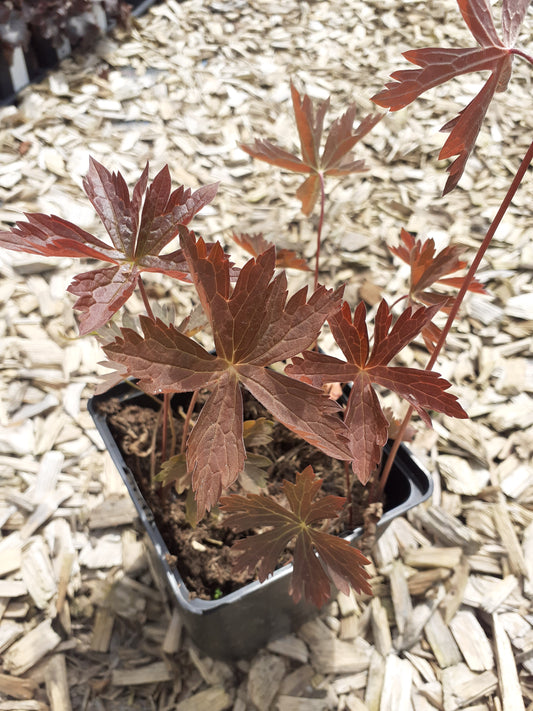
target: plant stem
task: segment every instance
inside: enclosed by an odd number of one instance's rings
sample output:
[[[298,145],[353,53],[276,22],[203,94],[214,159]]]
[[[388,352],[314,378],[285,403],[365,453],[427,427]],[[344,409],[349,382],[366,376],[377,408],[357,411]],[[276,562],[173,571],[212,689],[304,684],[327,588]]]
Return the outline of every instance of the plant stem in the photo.
[[[139,288],[148,317],[153,321],[155,321],[155,317],[149,302],[144,284],[141,277],[138,282]]]
[[[182,441],[181,443],[180,454],[185,452],[186,443],[190,422],[194,408],[198,398],[199,390],[195,390],[192,395],[191,399],[186,415],[183,427]]]
[[[405,295],[400,297],[395,301],[391,304],[390,308],[391,312],[392,310],[397,304],[406,299],[409,299],[409,294],[407,294]]]
[[[348,503],[348,512],[349,516],[348,523],[349,530],[353,530],[354,526],[353,515],[353,508],[351,486],[350,464],[348,461],[344,461],[345,481],[345,488],[346,496]]]
[[[166,461],[167,447],[167,438],[171,393],[164,393],[163,398],[163,419],[162,434],[161,457],[161,465]],[[138,282],[140,291],[147,314],[150,319],[155,322],[155,317],[150,304],[142,278],[140,277]]]
[[[162,411],[159,409],[154,427],[152,434],[151,446],[150,461],[150,481],[152,485],[154,483],[154,479],[156,475],[156,446],[157,434],[161,418]]]
[[[170,410],[169,424],[171,432],[170,453],[169,458],[173,457],[176,453],[176,443],[177,435],[173,417],[172,414],[172,410]]]
[[[161,465],[165,462],[167,458],[167,425],[169,416],[170,404],[170,394],[165,392],[163,400],[163,424],[162,433],[161,456]]]
[[[510,53],[521,57],[530,63],[533,64],[533,57],[532,57],[525,52],[517,48],[510,48]]]
[[[529,147],[505,196],[476,254],[451,307],[448,318],[433,352],[426,366],[426,370],[432,369],[445,343],[448,334],[466,293],[474,278],[478,268],[494,235],[502,220],[533,158],[533,141]],[[414,408],[410,406],[405,416],[382,471],[376,497],[381,498],[397,452],[413,412]]]
[[[325,184],[323,175],[319,172],[321,195],[321,201],[320,214],[317,232],[317,238],[315,259],[314,282],[314,290],[316,290],[318,286],[319,270],[319,263],[321,246],[322,230],[324,221],[325,205]]]

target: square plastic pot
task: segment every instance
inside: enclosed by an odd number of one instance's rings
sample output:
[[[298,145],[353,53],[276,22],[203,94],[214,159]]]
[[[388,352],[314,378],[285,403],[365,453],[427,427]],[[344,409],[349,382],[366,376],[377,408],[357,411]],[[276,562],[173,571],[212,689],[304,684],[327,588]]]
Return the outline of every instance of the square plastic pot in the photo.
[[[98,407],[108,400],[118,398],[122,403],[154,407],[153,401],[128,383],[122,383],[103,394],[93,397],[88,404],[88,409],[103,440],[129,492],[144,527],[162,577],[166,583],[172,598],[179,609],[185,626],[195,644],[208,655],[219,659],[234,660],[251,656],[271,640],[294,631],[306,620],[316,614],[316,607],[304,602],[294,603],[288,592],[292,570],[292,564],[279,569],[263,583],[255,581],[218,600],[207,600],[191,597],[177,569],[168,563],[172,558],[155,522],[153,514],[143,497],[135,479],[111,433],[106,417]],[[377,527],[377,536],[381,535],[392,520],[427,499],[431,494],[433,486],[429,473],[416,462],[408,450],[402,445],[386,486],[386,510]],[[363,531],[359,528],[345,538],[356,544]]]

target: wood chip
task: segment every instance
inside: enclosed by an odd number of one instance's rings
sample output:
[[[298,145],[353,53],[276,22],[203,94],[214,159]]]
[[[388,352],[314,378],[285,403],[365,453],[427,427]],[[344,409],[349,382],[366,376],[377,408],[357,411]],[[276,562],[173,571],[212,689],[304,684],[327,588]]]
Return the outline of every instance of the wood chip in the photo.
[[[438,568],[442,567],[452,569],[458,566],[461,558],[462,552],[461,548],[457,547],[444,548],[436,547],[422,548],[406,551],[404,555],[404,561],[406,564],[416,568]]]
[[[379,709],[382,711],[410,711],[411,705],[412,667],[408,661],[391,654],[386,658],[383,686]]]
[[[306,698],[299,698],[291,696],[281,695],[277,698],[276,705],[276,711],[324,711],[325,707],[324,704],[324,700],[320,699]]]
[[[30,699],[34,698],[38,685],[36,682],[31,679],[20,678],[4,674],[0,674],[0,693],[10,696],[17,699]]]
[[[451,620],[461,605],[466,587],[469,579],[469,566],[466,560],[462,559],[459,565],[455,570],[447,585],[447,592],[440,606],[444,621],[448,624]]]
[[[7,548],[0,548],[0,577],[16,571],[20,568],[21,562],[21,548],[20,543]]]
[[[27,589],[35,604],[40,609],[45,609],[48,603],[57,591],[56,581],[49,554],[42,537],[35,537],[26,542],[22,550],[22,558],[21,573]]]
[[[375,649],[371,657],[368,671],[366,689],[365,688],[364,701],[369,711],[379,711],[380,707],[385,675],[385,659]]]
[[[439,457],[439,469],[446,482],[447,488],[451,491],[460,494],[474,496],[480,493],[489,481],[490,476],[488,470],[481,468],[473,468],[465,458],[449,455],[443,455]]]
[[[0,598],[8,598],[19,597],[27,594],[28,590],[26,585],[24,581],[10,580],[0,580]]]
[[[345,642],[336,638],[321,620],[317,619],[306,623],[299,629],[299,635],[307,644],[311,653],[311,661],[314,668],[322,673],[332,673],[336,674],[357,672],[367,670],[373,648],[364,640],[359,638],[353,643]]]
[[[507,510],[503,502],[501,501],[493,505],[492,510],[496,527],[506,550],[508,555],[510,569],[513,574],[520,576],[527,574],[527,568],[520,544]]]
[[[482,671],[494,669],[494,659],[490,643],[482,627],[473,612],[466,610],[459,610],[450,623],[450,629],[465,660],[469,667],[473,671]]]
[[[88,522],[89,528],[93,529],[104,528],[113,528],[119,526],[133,524],[137,519],[137,513],[130,496],[111,496],[98,506],[91,510]]]
[[[60,643],[61,639],[57,633],[52,629],[51,620],[46,619],[25,635],[23,638],[11,645],[4,655],[4,669],[14,675],[19,676],[28,670],[44,657],[47,653],[51,651]]]
[[[410,590],[408,582],[405,568],[401,561],[395,561],[391,567],[390,576],[391,595],[394,609],[396,624],[399,634],[403,635],[409,618],[411,617],[413,608],[410,594]]]
[[[64,654],[54,654],[46,664],[44,675],[45,675],[45,683],[47,695],[51,706],[51,711],[72,711],[67,673],[67,668]]]
[[[28,700],[26,701],[0,701],[0,711],[49,711],[48,705],[42,702],[35,700]]]
[[[472,553],[476,551],[481,544],[481,539],[468,527],[461,523],[457,517],[452,515],[440,507],[430,507],[424,510],[421,506],[416,508],[414,515],[426,530],[433,534],[440,543],[444,545],[454,547],[459,546],[467,553]]]
[[[465,663],[461,663],[452,667],[448,667],[442,671],[443,707],[445,711],[452,711],[468,706],[476,701],[493,693],[498,685],[498,679],[496,675],[493,671],[486,671],[480,674],[475,673],[470,671]]]
[[[500,692],[500,696],[503,711],[525,711],[525,708],[517,670],[512,650],[510,641],[503,627],[497,614],[495,612],[492,616],[492,621]]]
[[[145,684],[154,684],[170,680],[173,676],[173,672],[165,662],[155,662],[155,663],[132,669],[114,669],[111,676],[111,683],[115,686],[133,686]]]
[[[444,622],[439,610],[436,610],[424,627],[425,634],[428,642],[440,667],[445,668],[459,663],[462,659],[460,652],[454,639],[449,629]]]
[[[8,620],[2,620],[0,623],[0,654],[6,649],[17,639],[24,633],[24,628],[18,623]]]
[[[374,597],[371,602],[371,621],[374,644],[378,652],[384,657],[388,655],[392,646],[391,634],[386,610],[382,605],[379,597]]]
[[[162,651],[166,654],[175,654],[180,649],[183,626],[182,618],[178,610],[174,609],[168,627],[162,646]]]
[[[273,641],[267,645],[267,649],[271,652],[305,664],[308,660],[309,654],[308,650],[304,642],[295,635],[289,635]]]
[[[507,575],[503,580],[487,576],[470,576],[467,583],[464,593],[463,602],[468,605],[475,607],[480,607],[490,614],[498,610],[503,603],[517,587],[518,581],[516,577],[512,575]]]
[[[114,613],[112,611],[105,608],[99,608],[96,612],[94,619],[93,626],[91,644],[91,650],[104,653],[108,652],[112,634],[115,617]]]
[[[223,711],[232,707],[232,697],[225,691],[223,687],[213,687],[211,688],[194,694],[189,698],[179,702],[176,706],[176,711]]]
[[[247,688],[248,696],[251,701],[259,711],[269,711],[276,695],[285,672],[285,662],[277,655],[261,653],[253,661],[249,671]]]
[[[61,485],[55,490],[47,493],[41,502],[37,506],[35,510],[26,521],[20,531],[21,540],[26,540],[55,513],[61,503],[62,503],[72,495],[73,489],[67,485]]]

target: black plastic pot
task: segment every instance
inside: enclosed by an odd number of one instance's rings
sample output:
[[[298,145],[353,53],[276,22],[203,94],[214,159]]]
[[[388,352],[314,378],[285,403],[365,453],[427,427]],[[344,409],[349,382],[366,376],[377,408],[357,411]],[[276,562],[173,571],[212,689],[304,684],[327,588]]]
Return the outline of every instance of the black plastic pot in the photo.
[[[136,404],[154,408],[153,400],[128,383],[122,383],[103,394],[93,397],[88,404],[89,411],[102,438],[128,490],[147,533],[163,578],[166,582],[172,597],[180,609],[184,624],[195,644],[206,654],[220,659],[233,660],[250,656],[274,638],[289,634],[317,612],[316,607],[304,602],[295,605],[288,593],[292,564],[279,569],[263,583],[256,581],[218,600],[204,600],[191,597],[177,569],[169,565],[169,551],[155,523],[153,513],[142,496],[136,481],[112,435],[105,415],[100,410],[98,406],[113,398],[117,398],[125,404]],[[430,476],[413,458],[403,445],[397,457],[386,487],[386,510],[378,525],[377,536],[381,535],[393,519],[404,514],[430,496],[433,486]],[[346,538],[354,543],[362,534],[362,529],[358,528]]]
[[[16,103],[18,92],[29,83],[40,81],[45,77],[49,70],[55,68],[61,60],[70,54],[71,50],[70,44],[66,36],[64,46],[59,50],[53,47],[50,41],[38,35],[29,25],[30,40],[24,51],[20,50],[20,54],[17,61],[22,65],[16,69],[7,59],[0,45],[0,106]],[[125,0],[131,7],[132,16],[139,17],[146,13],[150,7],[162,0]],[[102,33],[114,26],[115,20],[107,15],[107,20],[104,18],[100,27]],[[101,13],[105,9],[105,5],[101,3]],[[31,5],[30,0],[26,4]]]

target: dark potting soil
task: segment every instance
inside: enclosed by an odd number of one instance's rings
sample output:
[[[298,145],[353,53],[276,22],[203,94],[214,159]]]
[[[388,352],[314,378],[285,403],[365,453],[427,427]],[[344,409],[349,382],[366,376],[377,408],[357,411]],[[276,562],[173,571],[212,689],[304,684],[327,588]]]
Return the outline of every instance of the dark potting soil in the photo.
[[[153,475],[160,471],[161,417],[155,409],[134,404],[123,404],[115,398],[99,406],[108,419],[108,423],[127,464],[131,470],[147,503],[153,512],[156,523],[171,555],[170,565],[175,564],[191,594],[204,599],[216,599],[233,591],[252,581],[253,577],[234,574],[231,544],[244,534],[236,534],[224,525],[224,516],[221,512],[213,510],[193,528],[187,523],[185,512],[185,494],[178,495],[172,485],[163,491],[159,483],[152,483]],[[272,431],[272,440],[266,445],[251,447],[249,451],[267,457],[272,463],[266,474],[267,492],[285,506],[286,501],[282,491],[283,479],[294,482],[295,474],[311,464],[316,475],[323,480],[322,493],[345,496],[345,463],[329,457],[301,439],[276,421]],[[356,480],[352,484],[352,527],[346,507],[337,521],[326,522],[326,531],[338,534],[361,525],[369,491]],[[255,420],[261,417],[272,419],[262,405],[243,390],[244,420]],[[183,429],[184,413],[181,409],[173,414],[173,420],[178,451]],[[246,494],[238,479],[228,493]],[[291,561],[291,551],[287,550],[285,559],[280,561],[280,565]],[[195,410],[201,409],[202,399],[201,395]],[[159,427],[155,443],[153,434],[155,427]]]

